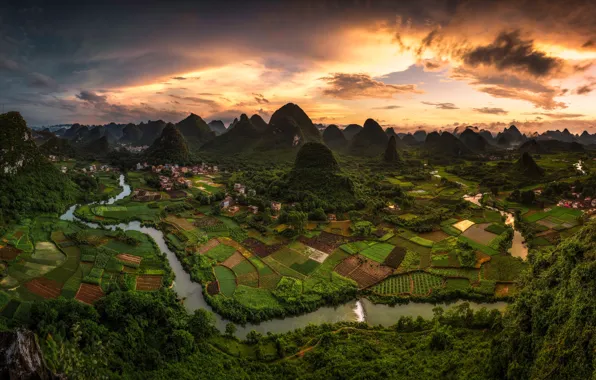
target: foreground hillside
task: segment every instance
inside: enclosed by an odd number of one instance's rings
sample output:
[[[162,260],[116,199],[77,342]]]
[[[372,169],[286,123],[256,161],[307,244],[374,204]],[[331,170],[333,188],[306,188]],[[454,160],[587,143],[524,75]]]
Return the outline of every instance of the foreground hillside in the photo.
[[[365,324],[349,323],[315,326],[285,334],[264,336],[251,332],[244,343],[220,334],[213,326],[213,317],[202,309],[190,317],[171,291],[165,290],[152,294],[114,292],[92,306],[61,299],[36,303],[31,310],[31,318],[26,327],[38,334],[50,370],[67,374],[69,378],[198,378],[240,378],[364,378],[369,379],[384,378],[465,378],[486,379],[593,378],[595,366],[594,346],[595,340],[595,250],[596,222],[591,222],[575,235],[563,241],[553,251],[539,253],[530,259],[531,266],[520,294],[503,318],[497,311],[471,311],[466,304],[447,312],[437,309],[433,320],[402,318],[392,328],[373,328]],[[11,328],[17,323],[4,320]]]
[[[39,150],[33,140],[31,132],[27,127],[26,122],[18,112],[10,112],[0,115],[0,231],[5,222],[9,222],[31,214],[43,212],[58,212],[65,209],[69,204],[73,203],[79,191],[76,185],[51,164]]]

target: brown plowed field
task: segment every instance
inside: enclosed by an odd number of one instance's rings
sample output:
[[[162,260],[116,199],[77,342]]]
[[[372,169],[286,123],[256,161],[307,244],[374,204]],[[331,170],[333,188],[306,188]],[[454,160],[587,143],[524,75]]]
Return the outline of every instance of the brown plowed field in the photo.
[[[32,280],[26,283],[25,286],[29,291],[46,299],[53,298],[57,298],[61,294],[62,284],[52,280],[43,277],[39,277]]]
[[[359,259],[358,255],[354,255],[356,256],[351,256],[342,261],[342,262],[335,267],[335,272],[343,276],[348,277],[348,275],[358,267],[361,263],[360,259]]]
[[[81,283],[79,289],[76,294],[75,299],[84,303],[90,304],[90,305],[105,295],[100,286],[96,285],[93,285],[85,283]]]
[[[130,263],[135,264],[140,264],[142,260],[142,258],[141,257],[128,254],[119,254],[115,257],[121,261]]]
[[[216,239],[211,239],[205,244],[199,247],[197,251],[199,254],[203,254],[209,250],[213,248],[214,248],[220,244],[218,240]]]
[[[136,290],[143,291],[150,291],[160,289],[162,284],[162,275],[138,275],[136,283]]]
[[[243,256],[237,251],[235,251],[232,255],[221,264],[223,266],[230,268],[230,269],[238,264],[244,260],[245,260],[244,256]]]
[[[245,246],[252,252],[261,258],[266,257],[270,255],[280,249],[283,245],[267,245],[256,239],[252,238],[248,238],[241,243]]]
[[[207,286],[207,291],[209,295],[215,295],[219,293],[219,285],[217,281],[211,281]]]
[[[360,289],[366,288],[378,282],[380,280],[376,277],[371,275],[362,269],[362,266],[360,266],[349,275],[348,277],[356,281]]]
[[[299,237],[299,241],[311,247],[329,254],[333,252],[333,251],[348,240],[345,237],[323,231],[317,236],[311,238],[307,238],[304,236]]]
[[[22,251],[14,247],[10,246],[6,246],[2,248],[0,248],[0,259],[3,260],[12,260],[16,258]]]

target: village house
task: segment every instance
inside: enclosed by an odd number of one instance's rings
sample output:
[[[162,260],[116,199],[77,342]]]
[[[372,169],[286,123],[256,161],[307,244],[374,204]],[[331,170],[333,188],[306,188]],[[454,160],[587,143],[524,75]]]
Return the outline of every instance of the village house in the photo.
[[[57,157],[53,155],[49,155],[48,158],[49,160],[54,162],[58,160],[58,158]]]
[[[336,214],[327,214],[327,217],[328,221],[336,221],[337,219]]]
[[[274,212],[280,212],[282,204],[280,202],[272,201],[271,204],[271,210]]]
[[[253,214],[257,214],[259,210],[258,206],[250,205],[248,207],[249,211],[253,213]]]
[[[395,212],[400,211],[400,207],[397,205],[393,204],[389,204],[388,206],[384,208],[384,211],[391,213]]]
[[[61,168],[61,172],[64,173],[66,173],[68,169],[66,166],[62,166]]]
[[[246,187],[244,185],[236,183],[234,186],[234,190],[239,194],[245,195],[246,191]]]
[[[232,197],[230,196],[226,196],[220,203],[221,208],[226,209],[233,205],[234,205],[234,201]]]
[[[227,210],[229,214],[233,215],[237,213],[240,209],[237,205],[236,205],[229,207]]]

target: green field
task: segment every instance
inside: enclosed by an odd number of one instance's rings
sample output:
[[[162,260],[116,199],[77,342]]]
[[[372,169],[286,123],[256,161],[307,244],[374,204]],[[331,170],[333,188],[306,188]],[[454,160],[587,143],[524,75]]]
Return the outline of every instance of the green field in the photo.
[[[438,288],[443,286],[443,278],[439,276],[423,272],[415,272],[411,274],[411,275],[414,286],[413,289],[413,294],[417,294],[422,295],[428,294],[433,288]]]
[[[393,250],[394,246],[390,244],[384,243],[377,243],[367,248],[360,252],[360,254],[377,262],[382,263],[392,250]]]
[[[537,212],[533,214],[523,217],[525,221],[532,223],[550,216],[561,220],[567,222],[573,221],[584,213],[580,210],[555,206],[550,211],[546,211]]]
[[[380,294],[387,295],[409,294],[412,290],[411,279],[410,275],[404,274],[390,277],[386,279],[372,288],[372,290]]]
[[[224,296],[232,297],[236,289],[236,276],[232,270],[222,266],[215,266],[214,269],[215,275],[219,283],[220,291]]]
[[[209,250],[205,254],[206,256],[214,260],[219,263],[224,261],[228,258],[235,252],[235,248],[222,244],[220,244],[215,247]]]

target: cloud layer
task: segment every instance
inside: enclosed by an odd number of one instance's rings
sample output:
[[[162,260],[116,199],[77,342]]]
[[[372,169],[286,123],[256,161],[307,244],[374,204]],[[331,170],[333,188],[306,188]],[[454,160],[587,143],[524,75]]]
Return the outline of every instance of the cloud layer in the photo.
[[[78,121],[97,123],[112,121],[137,122],[153,117],[175,122],[191,111],[208,118],[223,115],[229,120],[241,113],[269,115],[286,102],[299,103],[314,120],[344,124],[362,121],[378,112],[387,123],[404,129],[424,125],[440,128],[465,116],[471,124],[501,123],[513,118],[542,117],[551,120],[575,120],[578,129],[596,117],[593,107],[596,71],[592,64],[596,59],[596,8],[590,0],[555,2],[544,0],[461,1],[425,0],[414,2],[350,1],[296,1],[272,2],[264,0],[165,3],[150,0],[140,5],[109,0],[71,4],[13,3],[0,9],[0,101],[6,108],[20,110],[34,125]]]

